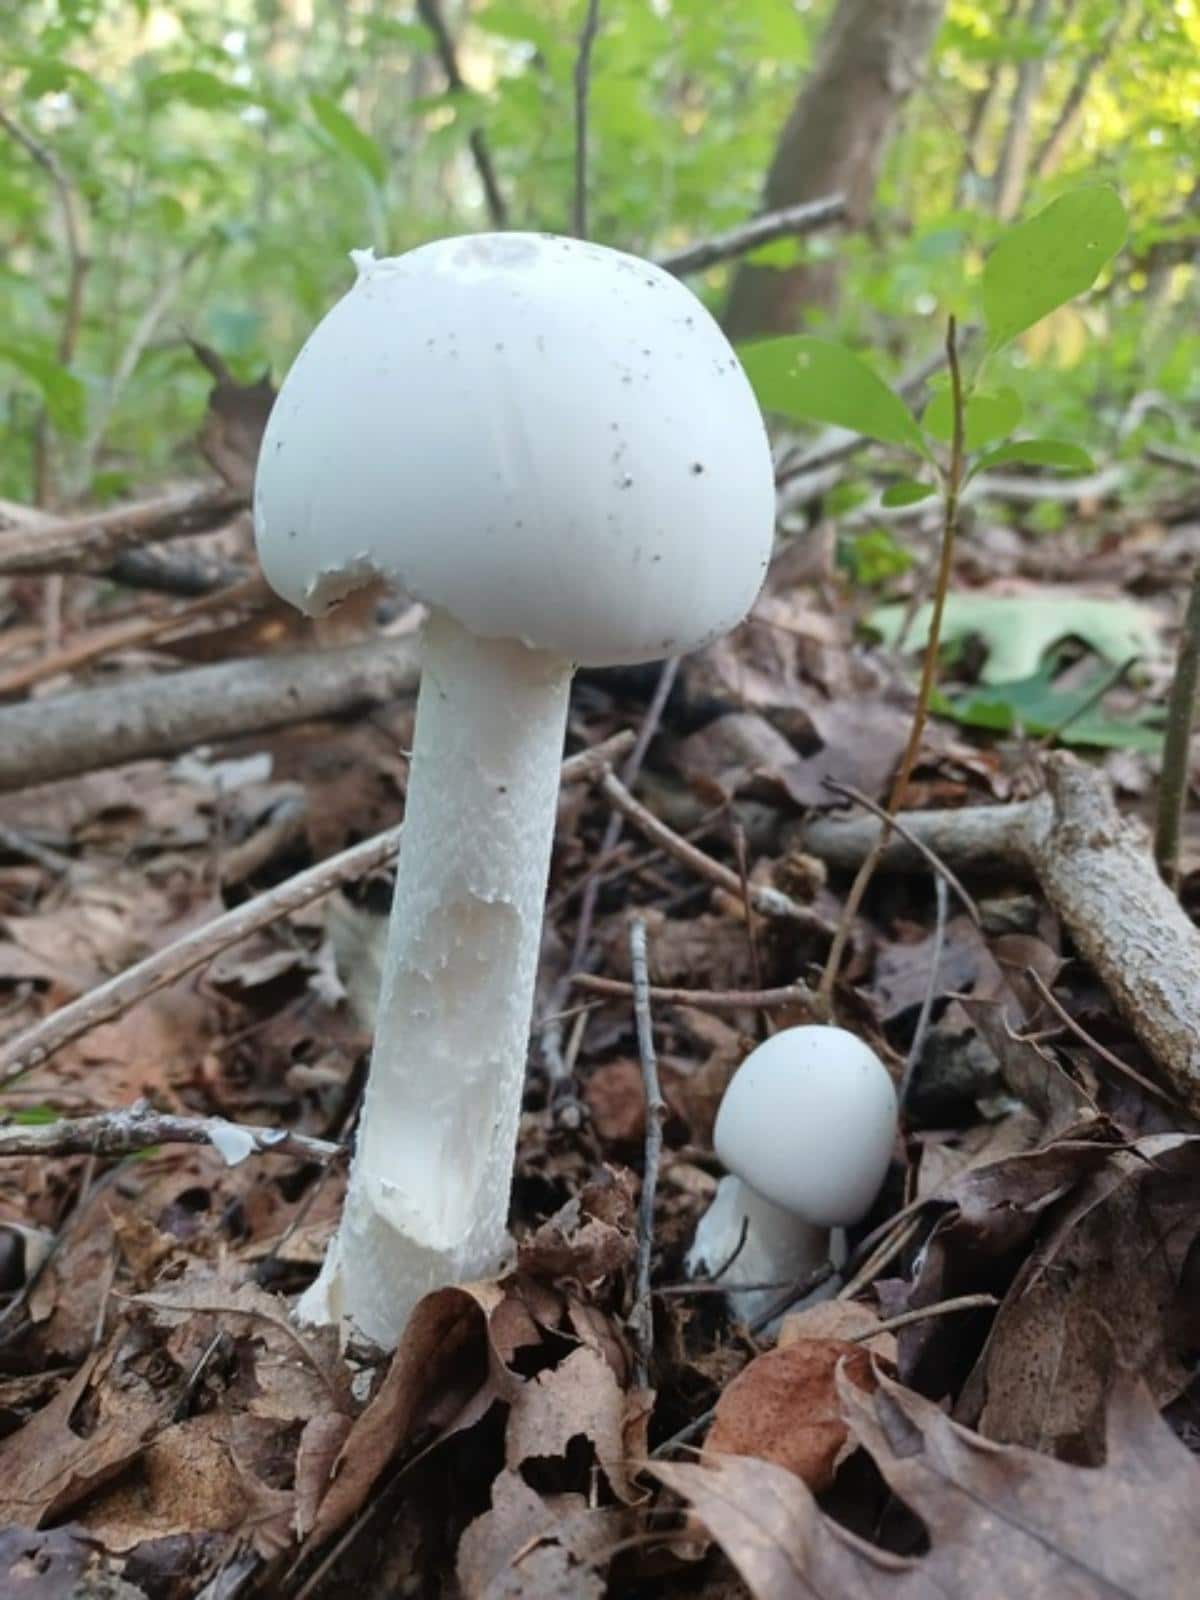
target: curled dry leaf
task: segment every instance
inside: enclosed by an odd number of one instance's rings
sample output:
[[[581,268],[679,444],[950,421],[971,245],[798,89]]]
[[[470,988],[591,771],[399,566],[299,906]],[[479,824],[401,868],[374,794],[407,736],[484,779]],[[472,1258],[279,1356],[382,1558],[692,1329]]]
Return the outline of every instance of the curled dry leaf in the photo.
[[[629,1514],[618,1509],[591,1507],[582,1495],[540,1496],[515,1472],[505,1468],[492,1483],[492,1507],[469,1525],[459,1542],[457,1578],[467,1600],[543,1600],[552,1595],[569,1595],[575,1600],[600,1600],[607,1590],[603,1575],[613,1549],[629,1529]]]
[[[860,1539],[824,1516],[803,1481],[769,1461],[725,1456],[701,1464],[654,1462],[649,1470],[688,1501],[758,1600],[810,1600],[814,1594],[872,1600],[928,1600],[932,1596],[969,1596],[976,1600],[1092,1600],[1112,1594],[1146,1600],[1189,1600],[1200,1561],[1200,1466],[1160,1419],[1144,1390],[1129,1383],[1118,1387],[1109,1415],[1107,1464],[1102,1468],[1076,1468],[1016,1447],[996,1445],[955,1424],[931,1402],[881,1376],[878,1392],[868,1398],[843,1380],[842,1398],[852,1430],[874,1459],[892,1491],[925,1523],[931,1544],[927,1556],[899,1557]]]
[[[836,1374],[843,1364],[849,1382],[869,1392],[876,1384],[870,1356],[862,1346],[831,1338],[800,1338],[755,1357],[722,1394],[704,1445],[705,1452],[752,1457],[773,1462],[801,1478],[816,1493],[829,1487],[846,1452],[848,1432],[839,1400]]]

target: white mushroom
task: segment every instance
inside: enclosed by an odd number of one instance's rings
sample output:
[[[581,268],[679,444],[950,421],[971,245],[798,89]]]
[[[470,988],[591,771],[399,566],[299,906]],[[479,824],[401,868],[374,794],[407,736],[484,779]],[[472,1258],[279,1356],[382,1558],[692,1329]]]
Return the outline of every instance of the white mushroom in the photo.
[[[892,1080],[876,1054],[856,1036],[838,1027],[803,1026],[782,1031],[754,1049],[735,1073],[722,1100],[714,1130],[714,1149],[728,1171],[699,1226],[686,1262],[690,1273],[708,1275],[729,1286],[728,1300],[735,1315],[751,1322],[779,1302],[785,1286],[801,1283],[831,1257],[831,1232],[861,1219],[869,1209],[886,1175],[897,1128],[897,1102]]]
[[[283,385],[262,445],[254,500],[259,552],[269,582],[295,604],[313,613],[380,575],[430,605],[401,855],[373,1057],[343,1222],[317,1282],[300,1303],[304,1319],[345,1323],[381,1345],[394,1344],[416,1299],[433,1287],[494,1272],[507,1254],[506,1220],[572,665],[639,662],[694,650],[739,622],[753,601],[766,570],[775,519],[772,464],[762,419],[747,380],[720,329],[686,288],[653,265],[596,245],[539,235],[502,234],[443,240],[388,261],[358,256],[359,281],[314,330]]]

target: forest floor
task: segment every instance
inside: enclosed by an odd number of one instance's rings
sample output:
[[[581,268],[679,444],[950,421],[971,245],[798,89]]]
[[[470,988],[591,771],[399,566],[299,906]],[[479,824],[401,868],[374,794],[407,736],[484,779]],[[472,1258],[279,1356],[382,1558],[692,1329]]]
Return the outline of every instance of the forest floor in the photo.
[[[932,854],[885,861],[853,923],[832,1013],[877,1050],[906,1091],[893,1171],[826,1298],[757,1333],[731,1320],[720,1292],[687,1280],[682,1259],[721,1173],[710,1144],[715,1111],[735,1066],[767,1032],[821,1015],[817,986],[845,906],[866,801],[883,805],[913,718],[912,660],[869,642],[861,625],[876,601],[839,566],[833,528],[819,518],[782,548],[751,619],[665,680],[660,667],[579,677],[567,754],[631,731],[647,748],[564,783],[512,1209],[518,1264],[501,1282],[442,1290],[422,1303],[397,1354],[383,1358],[292,1325],[290,1299],[310,1281],[337,1219],[367,1062],[389,885],[389,847],[361,850],[309,894],[286,898],[296,876],[395,825],[402,817],[413,698],[349,686],[342,706],[264,732],[206,723],[202,744],[175,727],[150,756],[108,767],[115,747],[78,755],[56,782],[23,783],[11,742],[0,802],[0,1274],[0,1594],[35,1600],[332,1595],[737,1597],[913,1595],[1183,1597],[1200,1571],[1200,1320],[1200,1096],[1123,981],[1125,926],[1073,927],[1073,889],[1043,875],[1002,819],[983,859],[941,818]],[[1047,749],[1071,741],[1131,818],[1151,819],[1156,783],[1153,726],[1200,541],[1200,479],[1181,474],[1173,502],[1132,510],[1120,488],[1068,505],[1065,530],[1038,536],[1011,504],[966,508],[954,589],[1053,604],[1065,638],[1078,594],[1139,604],[1150,648],[1090,706],[1069,697],[1095,668],[1077,644],[1056,685],[1075,712],[1047,733],[931,723],[905,812],[1037,805],[1048,785]],[[240,587],[182,600],[113,583],[114,546],[56,578],[11,576],[1,603],[0,692],[35,709],[53,745],[60,692],[151,694],[172,672],[313,647],[313,631],[255,584],[245,514],[162,549],[176,589],[234,575]],[[645,926],[665,1117],[651,1244],[653,1335],[648,1353],[633,1321],[646,1098],[629,982],[631,917]],[[205,435],[208,456],[243,494],[261,405],[226,388]],[[315,642],[344,650],[376,626],[364,607],[342,614]],[[925,555],[888,597],[925,593],[937,526],[909,524]],[[1200,887],[1200,833],[1183,839],[1182,904]],[[107,979],[166,951],[112,999],[86,1000]],[[981,657],[969,647],[950,670],[966,706]],[[403,649],[418,619],[393,605],[384,628]],[[1121,849],[1153,879],[1149,851],[1131,822]],[[762,886],[780,891],[790,912],[764,916]],[[28,526],[10,506],[0,556]],[[81,996],[69,1026],[47,1034],[46,1021]]]

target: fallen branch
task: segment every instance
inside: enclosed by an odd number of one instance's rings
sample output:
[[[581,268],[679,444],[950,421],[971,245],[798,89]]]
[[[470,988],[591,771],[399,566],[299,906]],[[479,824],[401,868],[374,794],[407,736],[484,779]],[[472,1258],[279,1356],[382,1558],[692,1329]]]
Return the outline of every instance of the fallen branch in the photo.
[[[401,828],[395,827],[362,842],[314,866],[179,939],[63,1007],[0,1047],[0,1085],[42,1064],[60,1048],[99,1025],[119,1017],[133,1005],[202,966],[229,947],[342,886],[388,864],[400,848]],[[563,762],[562,781],[592,780],[633,742],[633,734],[626,731]]]
[[[1024,846],[1024,818],[1039,804],[1035,800],[1006,805],[993,805],[900,813],[879,864],[884,870],[909,871],[923,867],[932,856],[959,873],[1002,874],[1012,879],[1028,880],[1033,868]],[[806,822],[798,838],[802,848],[838,871],[855,871],[881,836],[881,823],[872,816],[819,816]]]
[[[371,642],[349,648],[239,660],[103,688],[80,691],[0,709],[0,793],[141,759],[170,755],[205,744],[385,704],[414,689],[418,679],[418,646],[410,639]]]
[[[1138,821],[1120,816],[1105,776],[1061,751],[1046,757],[1047,792],[1023,804],[951,812],[902,814],[900,821],[956,867],[985,863],[1032,875],[1177,1099],[1195,1116],[1200,1113],[1200,934],[1158,873],[1145,829]],[[846,867],[863,858],[880,839],[881,825],[873,817],[847,823],[810,825],[803,834],[806,849]],[[891,867],[919,858],[905,840],[892,840],[880,862]]]
[[[246,507],[246,495],[222,483],[190,488],[154,499],[67,518],[50,517],[31,508],[6,507],[24,525],[0,537],[0,577],[103,571],[128,549],[212,530]]]
[[[746,254],[753,250],[782,238],[800,236],[842,220],[846,211],[845,197],[839,193],[826,197],[770,211],[730,230],[693,244],[658,260],[657,264],[664,270],[678,276],[703,271],[714,265]]]
[[[325,1163],[345,1153],[344,1146],[287,1130],[234,1123],[219,1117],[190,1117],[159,1113],[144,1100],[125,1108],[74,1119],[65,1119],[36,1126],[0,1126],[0,1157],[38,1157],[84,1154],[102,1158],[122,1158],[162,1144],[213,1145],[231,1165],[251,1154],[283,1155]]]

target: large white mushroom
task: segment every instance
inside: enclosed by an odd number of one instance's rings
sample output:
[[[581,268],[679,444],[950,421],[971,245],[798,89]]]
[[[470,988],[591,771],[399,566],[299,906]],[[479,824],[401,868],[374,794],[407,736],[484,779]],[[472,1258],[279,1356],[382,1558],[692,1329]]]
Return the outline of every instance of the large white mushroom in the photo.
[[[773,468],[760,411],[729,343],[687,288],[651,264],[586,242],[507,233],[442,240],[392,260],[357,256],[358,282],[315,329],[284,382],[263,442],[254,497],[258,547],[265,575],[282,596],[314,615],[365,582],[381,576],[430,606],[402,847],[371,1069],[343,1219],[318,1280],[299,1306],[305,1320],[336,1321],[382,1345],[394,1344],[416,1299],[433,1287],[494,1272],[507,1252],[506,1220],[572,666],[639,662],[694,650],[738,623],[754,600],[767,566],[774,522]]]
[[[748,1322],[770,1311],[788,1286],[800,1285],[830,1258],[833,1232],[860,1220],[870,1208],[887,1172],[897,1129],[897,1099],[890,1075],[872,1049],[846,1029],[809,1024],[781,1031],[754,1049],[737,1069],[722,1099],[714,1130],[714,1150],[728,1171],[700,1223],[687,1259],[688,1270],[728,1285],[728,1301],[735,1314]]]

